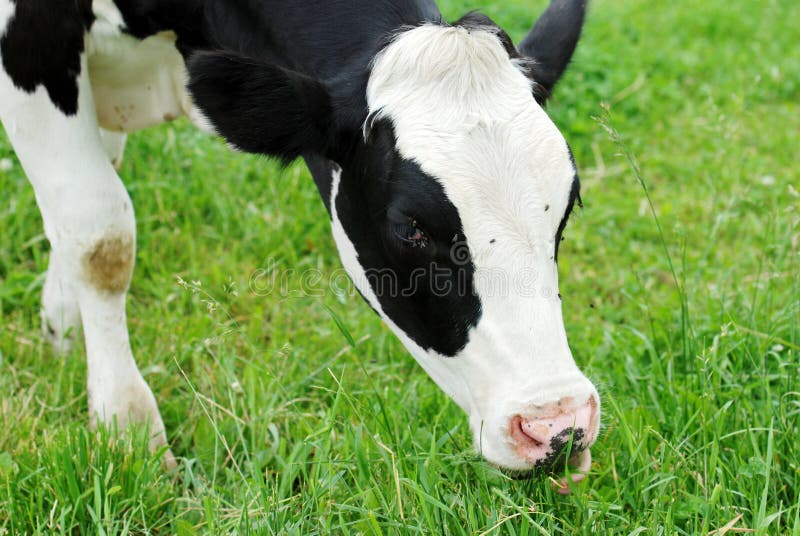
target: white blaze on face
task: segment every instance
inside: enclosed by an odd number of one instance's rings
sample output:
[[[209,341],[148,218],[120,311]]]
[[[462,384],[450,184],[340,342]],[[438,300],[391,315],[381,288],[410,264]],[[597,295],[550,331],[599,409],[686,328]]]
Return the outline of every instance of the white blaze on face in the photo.
[[[567,208],[575,171],[565,139],[533,97],[531,82],[509,56],[495,32],[427,24],[399,35],[375,60],[368,88],[368,101],[371,117],[390,119],[394,126],[398,151],[440,182],[460,216],[476,271],[474,287],[482,306],[482,316],[469,335],[469,343],[456,357],[448,358],[421,349],[387,320],[415,357],[439,385],[468,412],[477,445],[487,459],[507,468],[528,469],[531,465],[514,453],[508,434],[510,419],[535,406],[570,397],[583,404],[591,395],[598,399],[594,386],[577,368],[567,343],[558,293],[558,273],[554,258],[556,232]],[[370,300],[378,311],[377,300]]]

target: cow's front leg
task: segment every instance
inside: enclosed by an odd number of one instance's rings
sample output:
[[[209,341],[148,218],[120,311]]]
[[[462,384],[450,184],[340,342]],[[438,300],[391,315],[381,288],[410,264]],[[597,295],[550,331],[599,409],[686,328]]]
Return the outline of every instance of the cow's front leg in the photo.
[[[148,423],[151,435],[150,447],[154,450],[166,444],[165,429],[153,394],[136,366],[130,346],[125,313],[125,291],[133,260],[134,244],[132,235],[115,234],[97,237],[88,248],[81,249],[82,276],[87,278],[86,284],[81,283],[78,298],[83,321],[88,367],[88,399],[91,425],[96,426],[98,422],[116,422],[119,429],[125,429],[132,423]],[[168,452],[167,465],[174,465],[172,455]]]
[[[52,260],[44,292],[44,317],[57,336],[65,337],[77,325],[76,306],[82,320],[87,354],[89,411],[92,424],[116,421],[120,430],[132,423],[148,423],[151,434],[150,445],[153,450],[166,444],[164,426],[152,392],[138,370],[130,346],[126,322],[125,300],[134,264],[136,235],[133,207],[127,192],[108,158],[101,140],[87,75],[85,58],[81,58],[77,112],[57,108],[42,86],[31,93],[19,89],[4,71],[0,70],[0,116],[19,159],[34,189],[52,251]],[[173,455],[167,452],[167,465],[174,465]]]
[[[62,259],[59,251],[53,250],[50,256],[50,260],[42,294],[41,326],[43,334],[50,343],[57,355],[62,355],[68,353],[74,342],[80,329],[81,319],[75,293],[74,283],[70,279],[66,259]],[[125,133],[112,132],[101,128],[100,135],[104,150],[115,169],[120,169],[127,137]]]
[[[131,350],[126,318],[126,293],[131,280],[135,255],[135,221],[131,202],[118,177],[114,181],[108,176],[108,185],[95,185],[89,198],[82,199],[86,206],[92,207],[96,216],[85,229],[75,228],[69,234],[75,239],[59,240],[51,239],[54,248],[70,260],[70,266],[74,268],[75,293],[83,325],[88,367],[87,381],[90,422],[93,427],[100,423],[115,423],[121,431],[135,423],[149,425],[151,450],[155,450],[167,444],[165,430],[154,395],[138,369]],[[168,450],[165,460],[168,467],[174,466],[175,460]]]

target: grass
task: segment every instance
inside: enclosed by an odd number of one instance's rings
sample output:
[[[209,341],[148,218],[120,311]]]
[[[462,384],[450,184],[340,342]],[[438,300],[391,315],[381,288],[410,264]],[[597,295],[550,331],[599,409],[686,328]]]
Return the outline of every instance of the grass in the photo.
[[[800,200],[796,150],[800,143],[800,56],[793,54],[800,39],[800,5],[795,2],[663,2],[596,0],[577,57],[548,109],[574,149],[582,174],[585,208],[572,217],[559,260],[566,326],[577,361],[600,388],[604,406],[603,432],[595,448],[591,478],[569,497],[556,496],[546,480],[511,481],[472,454],[466,417],[430,381],[359,297],[300,278],[307,268],[341,283],[341,272],[324,210],[306,170],[299,163],[284,170],[260,158],[238,155],[180,121],[131,136],[122,173],[137,208],[139,240],[136,271],[128,302],[132,342],[141,370],[157,395],[175,454],[184,458],[176,475],[162,473],[157,455],[147,453],[143,434],[88,433],[83,350],[57,360],[39,334],[38,309],[48,249],[32,193],[5,137],[0,137],[0,157],[12,163],[0,180],[0,534],[346,534],[734,534],[800,534]],[[479,5],[519,40],[544,1],[506,0]],[[269,269],[290,270],[279,292],[265,292]],[[452,0],[440,2],[451,19],[477,4]]]

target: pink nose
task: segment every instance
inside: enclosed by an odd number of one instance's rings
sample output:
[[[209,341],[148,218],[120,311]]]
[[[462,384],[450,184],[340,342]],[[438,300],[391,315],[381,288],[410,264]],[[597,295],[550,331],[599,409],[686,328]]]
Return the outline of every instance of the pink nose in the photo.
[[[532,463],[535,467],[550,468],[564,463],[564,457],[568,454],[572,456],[588,448],[596,440],[597,430],[597,404],[594,398],[577,407],[573,398],[565,398],[558,402],[536,407],[524,416],[519,414],[511,419],[510,434],[514,444],[514,449],[518,455]]]

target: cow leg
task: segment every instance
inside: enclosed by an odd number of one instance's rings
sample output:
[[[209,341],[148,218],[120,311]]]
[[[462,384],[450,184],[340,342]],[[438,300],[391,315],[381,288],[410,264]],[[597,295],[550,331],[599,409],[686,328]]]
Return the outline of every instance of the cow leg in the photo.
[[[42,303],[41,318],[43,334],[59,356],[69,353],[81,324],[80,314],[73,286],[69,279],[65,264],[67,260],[61,258],[60,251],[52,250],[42,294]],[[113,166],[118,170],[122,161],[127,135],[100,129],[103,146]]]
[[[79,93],[77,114],[67,115],[56,107],[40,85],[32,94],[18,89],[4,70],[0,69],[0,119],[34,190],[43,219],[45,233],[54,252],[44,294],[46,320],[55,320],[60,329],[76,323],[73,307],[76,303],[83,324],[88,367],[88,398],[91,423],[116,421],[120,430],[130,423],[148,423],[152,434],[150,445],[154,449],[166,444],[165,430],[154,396],[137,368],[130,346],[126,322],[125,302],[134,262],[135,248],[135,219],[131,201],[104,148],[97,122],[84,55],[78,82]],[[172,455],[167,453],[167,465],[175,464]]]
[[[73,285],[69,278],[67,267],[68,258],[61,254],[61,250],[51,249],[50,260],[42,293],[41,325],[43,334],[58,355],[69,353],[81,324],[80,313]]]

